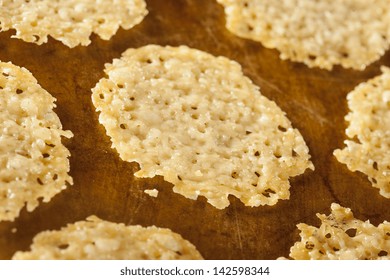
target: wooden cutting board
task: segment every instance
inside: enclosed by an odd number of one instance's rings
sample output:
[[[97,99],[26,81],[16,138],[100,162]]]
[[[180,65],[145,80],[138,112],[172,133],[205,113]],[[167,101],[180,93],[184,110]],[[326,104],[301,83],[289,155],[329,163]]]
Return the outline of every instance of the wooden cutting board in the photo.
[[[390,200],[380,196],[363,174],[350,172],[345,165],[338,163],[332,153],[334,149],[343,147],[344,133],[347,123],[343,120],[348,111],[346,100],[346,94],[362,81],[379,74],[381,65],[390,65],[390,52],[362,72],[343,69],[337,66],[332,72],[316,69],[309,69],[303,64],[280,60],[278,51],[265,48],[259,43],[239,38],[225,30],[223,8],[214,1],[206,0],[147,0],[149,13],[142,23],[127,31],[121,30],[109,41],[104,41],[94,35],[90,46],[71,49],[52,39],[46,44],[40,46],[10,38],[14,31],[0,33],[0,60],[13,62],[30,70],[43,88],[57,98],[57,112],[65,129],[70,129],[76,135],[64,144],[71,150],[71,174],[74,179],[74,185],[58,195],[49,203],[42,203],[32,214],[23,209],[19,218],[12,222],[0,222],[0,259],[10,259],[15,251],[28,249],[34,235],[43,230],[57,229],[93,214],[110,221],[147,226],[152,225],[170,228],[192,242],[206,259],[274,259],[280,256],[288,256],[289,249],[298,239],[297,223],[303,222],[319,226],[315,213],[330,213],[330,203],[335,202],[352,209],[357,218],[377,224],[386,220],[390,221]],[[129,47],[139,47],[151,43],[165,45],[185,45],[238,61],[246,74],[261,88],[261,92],[280,106],[307,142],[316,169],[291,180],[291,198],[276,205],[255,208],[245,207],[238,199],[231,198],[231,206],[223,210],[215,209],[200,198],[196,201],[187,199],[173,192],[171,184],[158,177],[151,179],[137,179],[132,175],[139,168],[137,164],[124,162],[119,159],[117,152],[113,150],[91,102],[91,89],[103,75],[104,64],[121,55]],[[158,198],[149,197],[143,190],[153,188],[160,190]]]

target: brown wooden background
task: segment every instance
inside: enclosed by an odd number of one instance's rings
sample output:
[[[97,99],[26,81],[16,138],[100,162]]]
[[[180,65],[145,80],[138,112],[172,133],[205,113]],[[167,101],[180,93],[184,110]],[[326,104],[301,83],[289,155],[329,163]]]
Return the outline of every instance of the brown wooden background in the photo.
[[[350,172],[345,166],[337,162],[331,151],[343,146],[345,124],[344,117],[348,111],[345,96],[359,83],[380,73],[379,66],[390,65],[390,52],[362,72],[347,70],[337,67],[331,72],[308,68],[303,64],[280,60],[278,51],[263,48],[260,43],[238,38],[226,30],[223,9],[213,0],[147,0],[149,14],[142,23],[129,31],[120,30],[109,42],[92,35],[92,45],[71,49],[52,39],[46,44],[40,46],[10,38],[14,31],[0,33],[0,60],[13,62],[30,70],[44,88],[57,98],[57,112],[65,129],[73,130],[75,137],[65,143],[71,152],[71,173],[75,184],[29,214],[24,208],[19,218],[12,222],[0,222],[0,259],[9,259],[15,251],[28,249],[34,235],[43,230],[56,229],[94,214],[105,220],[146,226],[153,225],[170,228],[192,242],[206,259],[274,259],[280,256],[287,256],[290,248],[298,238],[297,223],[302,222],[319,225],[315,212],[328,213],[331,202],[337,202],[353,210],[356,217],[378,224],[384,220],[390,220],[390,200],[380,196],[363,174]],[[245,73],[260,87],[263,94],[276,102],[285,111],[295,127],[299,129],[307,143],[316,169],[291,180],[292,186],[290,200],[278,202],[276,206],[251,208],[245,206],[235,198],[231,198],[231,206],[224,210],[218,210],[206,203],[204,198],[192,201],[172,192],[172,186],[161,178],[147,179],[135,179],[132,174],[138,169],[137,164],[120,161],[116,151],[110,148],[110,142],[98,120],[91,101],[91,89],[103,75],[104,63],[110,62],[129,47],[140,47],[150,43],[175,46],[183,44],[217,55],[223,55],[240,63]],[[160,192],[158,198],[149,197],[143,190],[156,187]],[[13,228],[17,229],[17,233],[11,233]]]

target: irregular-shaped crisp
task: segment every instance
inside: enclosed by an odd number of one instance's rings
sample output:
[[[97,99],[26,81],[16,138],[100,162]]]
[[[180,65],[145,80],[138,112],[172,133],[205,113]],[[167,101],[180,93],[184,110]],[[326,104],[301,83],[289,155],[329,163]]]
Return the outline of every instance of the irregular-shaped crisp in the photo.
[[[224,57],[215,57],[207,53],[186,47],[165,47],[151,45],[136,49],[128,49],[120,59],[115,59],[112,64],[107,64],[105,71],[109,78],[102,78],[93,90],[92,99],[95,106],[100,113],[99,120],[104,126],[112,141],[112,147],[116,149],[123,160],[131,162],[137,161],[142,169],[134,175],[142,177],[164,176],[165,180],[174,184],[174,191],[188,198],[195,199],[200,195],[206,197],[209,203],[221,209],[229,205],[228,194],[234,195],[248,206],[273,205],[280,199],[289,199],[289,177],[301,174],[308,168],[313,168],[306,144],[298,131],[292,127],[284,112],[273,102],[261,95],[259,89],[243,73],[239,64]]]
[[[86,47],[91,42],[89,38],[92,33],[95,33],[105,40],[109,40],[117,31],[121,27],[125,29],[129,29],[141,22],[147,13],[145,0],[115,0],[111,1],[89,0],[2,0],[0,3],[0,31],[6,31],[10,29],[15,29],[17,33],[13,37],[38,44],[46,43],[49,35],[55,39],[60,41],[67,46],[72,48],[80,44]]]
[[[368,259],[372,260],[379,259],[390,259],[390,222],[385,222],[376,227],[368,221],[364,222],[354,218],[352,211],[348,208],[344,208],[334,202],[331,206],[332,213],[328,216],[321,214],[316,215],[322,222],[321,226],[318,228],[301,223],[297,225],[300,232],[301,241],[295,243],[290,250],[290,258],[298,260],[343,260],[359,260]]]
[[[53,111],[55,99],[46,91],[40,87],[37,81],[29,71],[9,63],[0,62],[0,220],[14,220],[26,203],[28,212],[34,210],[39,204],[38,199],[43,198],[44,203],[50,201],[53,196],[65,189],[67,183],[72,184],[72,178],[68,175],[69,169],[69,152],[61,142],[61,136],[68,138],[73,136],[72,132],[62,130],[62,125],[57,115]]]
[[[288,59],[304,63],[310,67],[318,67],[330,70],[335,65],[339,64],[346,68],[362,70],[368,65],[377,60],[389,49],[390,41],[390,0],[343,0],[339,1],[327,0],[216,0],[225,7],[227,29],[238,36],[261,42],[266,48],[275,48],[279,50],[281,59]]]
[[[117,260],[183,260],[188,259],[199,260],[203,258],[192,243],[182,238],[179,234],[175,233],[168,229],[160,228],[153,226],[147,228],[139,226],[128,226],[121,224],[105,221],[100,219],[95,216],[91,216],[85,221],[80,221],[73,224],[69,224],[60,230],[56,231],[45,231],[40,233],[34,237],[31,247],[31,251],[23,252],[16,252],[13,258],[17,260],[36,259],[46,260],[61,259],[90,260],[94,259]]]
[[[157,197],[159,192],[157,189],[148,189],[143,191],[145,192],[145,193],[152,197]]]
[[[357,86],[347,97],[349,107],[351,111],[345,118],[350,124],[346,131],[347,136],[353,140],[345,140],[346,147],[341,150],[335,150],[334,153],[338,161],[347,165],[351,171],[360,171],[367,175],[372,185],[380,190],[380,194],[385,197],[390,199],[390,69],[386,67],[381,67],[383,74]]]

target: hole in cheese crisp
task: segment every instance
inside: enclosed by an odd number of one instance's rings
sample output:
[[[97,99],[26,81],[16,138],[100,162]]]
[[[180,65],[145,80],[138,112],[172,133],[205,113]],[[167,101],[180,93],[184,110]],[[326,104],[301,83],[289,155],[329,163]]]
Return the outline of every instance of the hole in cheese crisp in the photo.
[[[122,224],[104,221],[94,216],[90,216],[86,221],[80,221],[73,224],[69,224],[60,230],[54,231],[45,231],[38,234],[34,237],[30,251],[24,252],[16,252],[12,258],[17,260],[28,259],[74,259],[78,260],[93,259],[114,259],[145,260],[160,259],[169,260],[202,259],[201,255],[196,249],[194,245],[177,234],[168,229],[155,227],[127,226]]]
[[[280,58],[304,63],[310,67],[318,67],[330,70],[335,65],[341,65],[346,68],[350,68],[362,70],[371,63],[377,60],[389,49],[390,41],[390,12],[388,0],[376,0],[372,1],[360,0],[345,0],[341,1],[327,0],[320,0],[314,1],[304,0],[216,0],[224,6],[226,18],[226,26],[228,30],[240,37],[250,39],[261,42],[266,48],[275,48],[280,51]]]
[[[38,206],[40,197],[46,203],[55,195],[66,188],[68,184],[72,184],[72,178],[68,175],[69,169],[69,152],[61,142],[61,137],[69,138],[73,136],[72,132],[62,130],[61,122],[53,110],[55,106],[55,98],[39,86],[36,80],[29,71],[9,63],[0,62],[0,84],[4,86],[0,90],[0,221],[5,220],[13,221],[18,215],[21,209],[26,205],[29,212]],[[18,93],[23,88],[23,94]]]
[[[17,33],[13,37],[38,44],[46,43],[49,35],[55,39],[60,41],[69,47],[74,47],[81,44],[85,46],[90,44],[90,34],[95,33],[103,39],[108,40],[116,33],[119,28],[129,29],[141,22],[147,13],[145,0],[121,0],[109,1],[87,0],[32,0],[28,2],[24,0],[3,0],[1,3],[0,15],[1,31],[6,31],[10,29],[15,29]]]
[[[342,259],[359,260],[368,259],[372,260],[379,259],[390,259],[387,252],[390,252],[390,238],[387,233],[390,229],[390,223],[386,222],[379,224],[377,228],[368,221],[362,221],[354,218],[352,211],[348,208],[344,208],[334,202],[331,206],[331,214],[328,216],[321,214],[316,215],[322,222],[319,228],[302,223],[297,226],[300,231],[301,241],[296,242],[290,250],[290,258],[300,260],[306,260],[310,259],[315,260],[323,259],[338,260]]]
[[[359,85],[351,92],[347,95],[348,104],[350,111],[345,119],[349,122],[349,126],[346,131],[347,136],[351,139],[345,141],[346,146],[343,150],[338,149],[333,152],[339,162],[346,164],[351,171],[359,171],[367,175],[372,185],[380,190],[380,195],[390,199],[390,108],[388,104],[390,101],[390,69],[386,67],[381,67],[383,74]]]
[[[174,184],[174,191],[188,198],[195,199],[200,195],[206,197],[209,203],[221,209],[229,205],[228,195],[238,197],[246,206],[273,205],[280,199],[288,199],[290,185],[287,178],[301,174],[308,168],[313,168],[306,144],[298,131],[292,127],[284,112],[273,102],[262,96],[259,90],[243,73],[239,64],[224,57],[215,57],[207,53],[186,47],[165,47],[150,45],[137,49],[128,49],[120,59],[114,59],[113,64],[107,64],[105,71],[109,78],[102,78],[93,90],[92,99],[95,106],[100,113],[99,120],[104,126],[111,139],[113,148],[117,150],[121,158],[126,161],[139,163],[141,168],[135,175],[141,177],[164,176],[165,180]],[[104,94],[107,98],[101,99],[99,94]],[[272,189],[275,193],[270,193],[267,189]],[[296,156],[291,156],[295,149]],[[127,129],[121,128],[122,123]]]

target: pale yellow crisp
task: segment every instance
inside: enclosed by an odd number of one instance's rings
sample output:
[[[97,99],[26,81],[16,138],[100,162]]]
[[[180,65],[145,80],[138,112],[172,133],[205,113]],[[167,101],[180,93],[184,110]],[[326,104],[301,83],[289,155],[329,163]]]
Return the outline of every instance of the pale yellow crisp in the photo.
[[[359,171],[367,175],[374,188],[378,188],[382,196],[390,199],[390,69],[386,67],[382,67],[382,74],[366,82],[360,84],[351,92],[347,96],[348,104],[350,111],[346,117],[346,119],[349,123],[346,133],[350,140],[345,140],[346,147],[334,151],[337,160],[347,165],[351,171]]]
[[[95,216],[91,216],[85,221],[80,221],[73,224],[69,224],[60,230],[54,231],[45,231],[38,234],[34,237],[30,251],[14,253],[13,259],[24,260],[28,259],[53,260],[57,259],[90,260],[190,260],[199,260],[203,258],[192,243],[182,238],[179,234],[175,233],[168,229],[155,227],[127,226],[121,223],[115,223],[102,220]]]
[[[90,37],[93,32],[105,40],[110,39],[117,31],[121,27],[125,29],[129,29],[141,22],[148,12],[146,8],[146,4],[144,0],[116,0],[110,1],[106,0],[102,1],[98,0],[59,0],[55,1],[51,0],[2,0],[0,3],[0,31],[5,31],[11,29],[15,29],[17,33],[13,37],[38,44],[46,43],[49,35],[50,36],[71,48],[80,45],[86,46],[90,44]]]
[[[61,122],[53,109],[55,105],[55,98],[40,86],[37,81],[27,69],[16,66],[11,63],[0,62],[0,220],[13,220],[18,216],[21,209],[26,205],[29,212],[37,207],[41,198],[46,202],[50,201],[52,197],[66,188],[68,184],[73,184],[72,178],[68,175],[69,169],[69,159],[70,153],[61,141],[62,137],[70,138],[74,135],[69,131],[62,130]]]
[[[174,191],[188,198],[195,199],[199,196],[205,196],[209,203],[220,209],[227,207],[229,203],[228,196],[232,195],[238,198],[247,206],[274,205],[280,199],[289,199],[289,178],[301,174],[308,168],[313,168],[307,146],[298,130],[293,128],[282,110],[273,102],[261,95],[259,88],[248,78],[244,75],[239,64],[224,57],[216,57],[208,53],[186,47],[166,47],[151,45],[136,49],[129,49],[111,64],[107,64],[105,70],[107,77],[100,80],[93,90],[92,99],[96,108],[100,113],[99,120],[112,140],[112,147],[116,149],[123,160],[131,162],[138,162],[141,169],[134,175],[141,177],[163,176],[165,180],[174,184]]]
[[[298,260],[365,260],[363,259],[375,260],[379,259],[384,260],[390,259],[390,223],[385,221],[377,226],[372,225],[368,220],[364,222],[353,217],[351,209],[342,207],[334,202],[331,206],[331,214],[328,216],[321,214],[316,215],[321,220],[321,224],[319,228],[302,223],[297,226],[300,231],[301,241],[296,242],[290,250],[290,258]]]
[[[335,65],[361,70],[381,57],[390,46],[390,0],[318,0],[314,1],[310,0],[217,0],[224,8],[226,16],[226,26],[233,33],[241,37],[261,42],[266,48],[275,48],[280,51],[280,58],[304,63],[310,67],[318,67],[330,70]]]

